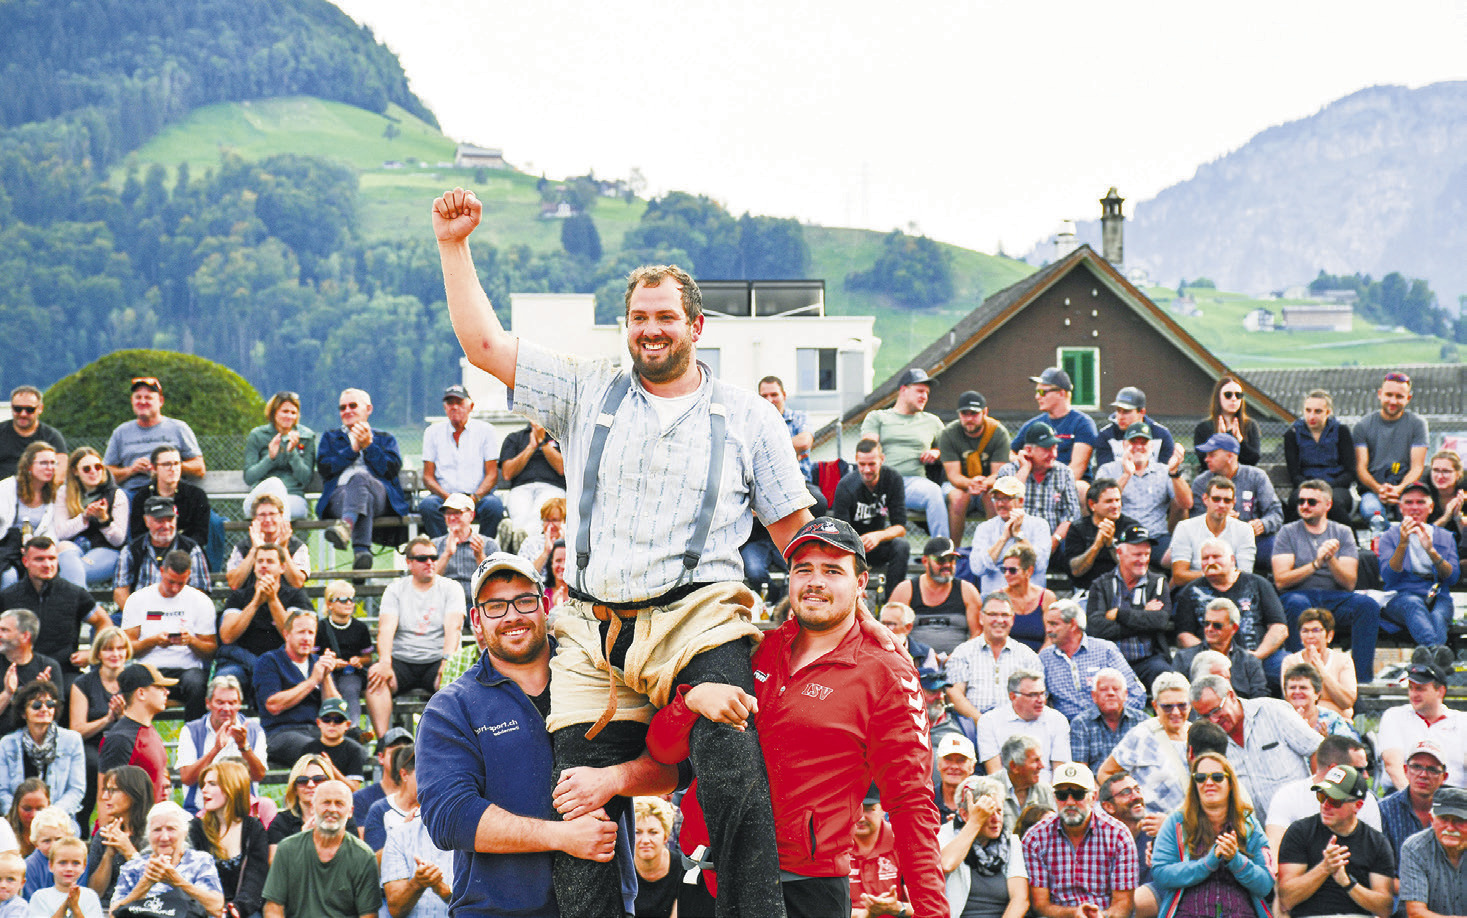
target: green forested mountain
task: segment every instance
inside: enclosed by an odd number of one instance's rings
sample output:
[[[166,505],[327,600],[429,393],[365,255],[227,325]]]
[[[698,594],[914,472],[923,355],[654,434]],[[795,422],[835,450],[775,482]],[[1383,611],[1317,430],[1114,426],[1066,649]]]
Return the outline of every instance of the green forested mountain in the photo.
[[[336,7],[321,0],[272,0],[268,3],[233,0],[69,0],[5,0],[0,7],[0,121],[7,132],[7,145],[104,168],[195,108],[215,102],[304,94],[347,103],[380,114],[392,103],[431,123],[434,116],[408,89],[407,80],[395,56]]]

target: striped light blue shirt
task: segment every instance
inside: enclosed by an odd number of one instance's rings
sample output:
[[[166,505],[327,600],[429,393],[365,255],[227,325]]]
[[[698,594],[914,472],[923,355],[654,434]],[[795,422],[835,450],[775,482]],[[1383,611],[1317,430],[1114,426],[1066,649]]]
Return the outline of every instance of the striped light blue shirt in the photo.
[[[675,586],[682,571],[682,559],[700,510],[711,450],[710,416],[711,372],[703,364],[702,386],[683,412],[665,428],[646,391],[636,379],[615,415],[602,456],[590,530],[591,555],[581,590],[607,602],[633,603],[660,596]],[[722,482],[708,541],[692,579],[701,583],[744,579],[739,549],[752,531],[751,508],[767,526],[813,503],[797,465],[783,418],[768,402],[745,390],[721,383],[720,388],[728,415]],[[578,532],[580,492],[588,448],[604,395],[620,368],[609,361],[556,354],[521,338],[510,408],[545,427],[563,446],[568,487],[566,533]],[[574,557],[568,559],[567,577],[574,583]]]

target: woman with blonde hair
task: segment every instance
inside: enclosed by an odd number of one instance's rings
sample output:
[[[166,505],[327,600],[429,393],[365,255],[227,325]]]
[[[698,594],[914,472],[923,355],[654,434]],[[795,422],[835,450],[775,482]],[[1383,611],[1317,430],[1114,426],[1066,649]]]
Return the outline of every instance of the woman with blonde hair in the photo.
[[[1167,817],[1152,847],[1152,879],[1161,900],[1158,913],[1165,918],[1175,915],[1246,915],[1250,909],[1259,918],[1272,918],[1268,903],[1275,884],[1267,853],[1267,839],[1247,795],[1226,759],[1215,753],[1204,753],[1193,762],[1192,774],[1183,808]]]
[[[304,492],[313,478],[316,453],[315,432],[300,424],[301,404],[299,395],[289,391],[279,391],[268,400],[265,409],[267,423],[251,430],[246,438],[243,477],[253,489],[245,501],[246,512],[252,512],[255,501],[260,493],[273,493],[283,499],[290,519],[303,519],[309,514]]]
[[[112,579],[118,553],[126,542],[131,506],[125,490],[119,487],[96,449],[82,446],[70,454],[65,481],[55,494],[54,535],[60,541],[63,551],[74,549],[78,552],[84,575],[82,586]]]
[[[232,918],[251,918],[263,909],[263,888],[269,864],[267,832],[259,820],[250,813],[251,801],[249,773],[245,766],[237,762],[221,761],[207,766],[199,779],[200,814],[190,823],[188,839],[193,849],[212,854],[225,898],[226,912],[232,907]]]
[[[25,448],[19,459],[15,476],[0,480],[0,534],[8,535],[17,529],[16,538],[12,543],[8,538],[3,560],[5,567],[0,574],[0,589],[18,582],[21,572],[19,561],[25,542],[37,536],[55,537],[56,493],[60,483],[57,474],[59,461],[55,449],[45,442],[38,441]],[[78,553],[69,550],[61,554],[67,556],[59,572],[64,579],[85,587],[85,570]]]
[[[1230,374],[1223,374],[1215,384],[1210,395],[1209,416],[1197,424],[1194,430],[1194,445],[1201,459],[1200,446],[1215,434],[1225,433],[1234,437],[1240,445],[1239,460],[1242,465],[1257,465],[1261,457],[1261,433],[1257,422],[1248,416],[1245,400],[1245,391],[1240,380]]]
[[[675,811],[671,805],[660,797],[634,797],[633,806],[635,818],[634,864],[638,877],[635,914],[640,918],[667,918],[672,914],[677,901],[682,872],[681,868],[674,871],[668,841],[672,833]]]
[[[321,754],[307,754],[299,757],[291,769],[284,795],[284,807],[277,812],[268,829],[268,856],[272,861],[279,843],[294,834],[314,827],[313,799],[316,788],[330,779],[347,783],[347,779],[336,767],[329,757]],[[350,817],[345,828],[348,833],[359,837],[358,826]]]

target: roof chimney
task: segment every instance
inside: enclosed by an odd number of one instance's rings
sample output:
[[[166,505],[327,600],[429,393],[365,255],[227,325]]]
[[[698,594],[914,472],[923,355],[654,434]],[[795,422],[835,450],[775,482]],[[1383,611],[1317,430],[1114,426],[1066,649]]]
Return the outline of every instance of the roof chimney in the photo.
[[[1123,198],[1119,196],[1116,188],[1112,186],[1105,197],[1099,200],[1102,205],[1102,256],[1118,269],[1122,268],[1124,261],[1123,232],[1124,218],[1122,211]]]

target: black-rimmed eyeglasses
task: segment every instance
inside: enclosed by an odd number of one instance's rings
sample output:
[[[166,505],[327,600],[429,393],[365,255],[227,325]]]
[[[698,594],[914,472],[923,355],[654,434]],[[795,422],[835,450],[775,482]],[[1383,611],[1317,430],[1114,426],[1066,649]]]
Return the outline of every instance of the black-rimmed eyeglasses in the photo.
[[[476,607],[483,618],[492,619],[504,617],[512,606],[517,613],[524,615],[532,614],[540,608],[541,602],[541,596],[537,593],[523,593],[509,599],[488,599],[476,603]]]

